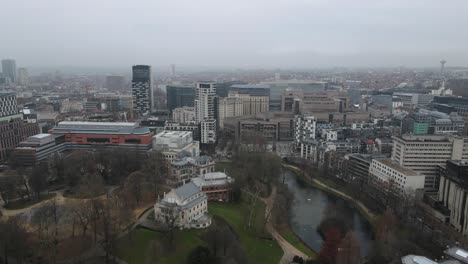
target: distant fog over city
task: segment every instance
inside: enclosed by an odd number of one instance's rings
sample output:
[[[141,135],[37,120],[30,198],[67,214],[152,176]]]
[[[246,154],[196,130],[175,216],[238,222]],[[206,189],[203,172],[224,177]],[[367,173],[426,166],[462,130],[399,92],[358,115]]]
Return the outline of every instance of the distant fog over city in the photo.
[[[18,63],[27,67],[104,67],[125,68],[134,64],[148,64],[157,68],[169,68],[169,64],[176,64],[178,69],[253,68],[317,68],[338,66],[349,67],[437,67],[441,59],[448,60],[447,66],[468,66],[468,15],[468,1],[461,0],[443,1],[410,1],[406,0],[386,1],[364,0],[355,1],[323,0],[240,0],[234,1],[202,0],[146,1],[88,0],[74,1],[52,0],[16,0],[3,2],[0,22],[3,26],[0,58],[14,58]]]

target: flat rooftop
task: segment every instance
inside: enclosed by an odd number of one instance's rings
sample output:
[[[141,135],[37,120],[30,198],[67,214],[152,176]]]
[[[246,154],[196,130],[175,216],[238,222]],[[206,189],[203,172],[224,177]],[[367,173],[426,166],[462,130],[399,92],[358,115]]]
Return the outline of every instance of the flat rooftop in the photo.
[[[398,139],[409,142],[448,142],[449,140],[449,138],[445,135],[417,135],[405,134],[400,136],[395,136],[392,138]]]
[[[138,123],[124,122],[96,122],[74,121],[63,121],[59,122],[57,126],[50,130],[53,133],[73,133],[96,134],[136,134],[140,135],[149,134],[150,132],[149,127],[139,127]]]
[[[402,166],[394,162],[390,159],[383,159],[379,160],[375,160],[399,172],[408,176],[422,176],[422,174],[419,174],[415,171],[408,168]]]
[[[43,133],[39,134],[31,136],[31,137],[40,139],[48,137],[51,137],[51,134],[50,134]]]
[[[468,263],[468,251],[465,250],[458,247],[451,247],[444,251],[444,253],[453,258],[458,260],[462,263]]]
[[[137,123],[125,122],[98,122],[80,121],[63,121],[58,123],[59,126],[66,126],[70,125],[75,126],[112,126],[131,127],[138,126],[138,124]]]
[[[161,138],[181,138],[189,136],[191,136],[192,132],[188,131],[163,131],[154,136],[154,137]]]

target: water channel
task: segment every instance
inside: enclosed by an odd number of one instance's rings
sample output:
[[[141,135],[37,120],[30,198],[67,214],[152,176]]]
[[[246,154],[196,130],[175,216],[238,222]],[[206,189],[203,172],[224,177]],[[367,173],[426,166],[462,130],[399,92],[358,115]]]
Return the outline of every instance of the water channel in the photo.
[[[328,193],[316,188],[312,187],[299,179],[297,175],[290,171],[286,171],[285,181],[289,189],[294,194],[294,202],[290,209],[289,220],[293,231],[312,249],[317,252],[319,251],[323,242],[322,238],[318,232],[317,228],[326,216],[335,215],[344,220],[347,224],[354,232],[360,243],[361,256],[366,256],[368,252],[373,235],[371,226],[363,215],[347,201],[341,198]]]

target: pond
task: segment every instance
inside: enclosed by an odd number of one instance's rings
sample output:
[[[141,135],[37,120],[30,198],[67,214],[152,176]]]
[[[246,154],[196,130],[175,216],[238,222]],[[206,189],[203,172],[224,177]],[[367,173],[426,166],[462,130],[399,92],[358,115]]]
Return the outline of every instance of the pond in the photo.
[[[289,219],[292,229],[301,240],[316,252],[320,251],[323,240],[317,229],[321,222],[329,216],[337,217],[345,222],[354,232],[360,243],[361,256],[366,256],[368,252],[373,235],[371,226],[365,217],[349,202],[343,199],[311,186],[302,181],[293,171],[286,170],[285,181],[294,197],[294,201],[289,214]]]

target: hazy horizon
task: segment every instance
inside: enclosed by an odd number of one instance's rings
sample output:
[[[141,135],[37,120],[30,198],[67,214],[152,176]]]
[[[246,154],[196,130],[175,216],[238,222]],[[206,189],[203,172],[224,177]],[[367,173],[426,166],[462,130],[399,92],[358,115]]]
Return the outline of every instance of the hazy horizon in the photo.
[[[176,64],[178,69],[206,69],[225,68],[272,69],[350,67],[438,67],[440,59],[447,59],[447,66],[468,66],[468,17],[465,13],[468,8],[468,1],[454,0],[449,3],[434,0],[418,1],[398,0],[394,1],[284,0],[249,0],[227,1],[214,0],[134,1],[103,0],[99,1],[17,0],[1,3],[4,10],[0,20],[4,27],[0,58],[12,58],[16,60],[18,67],[64,67],[126,68],[134,64],[149,64],[156,68],[169,70],[169,64]]]

